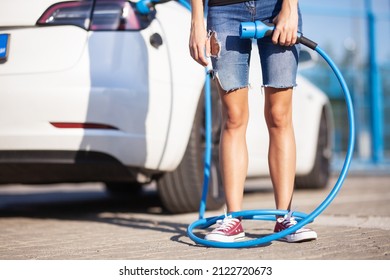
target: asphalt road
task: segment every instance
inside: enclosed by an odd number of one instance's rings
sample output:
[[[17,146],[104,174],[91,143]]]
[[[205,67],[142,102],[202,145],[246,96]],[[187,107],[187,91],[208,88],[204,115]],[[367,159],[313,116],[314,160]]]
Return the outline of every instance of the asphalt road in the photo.
[[[140,196],[113,198],[106,193],[102,185],[97,183],[83,184],[65,184],[40,186],[9,185],[0,187],[0,259],[5,260],[53,259],[66,260],[78,260],[82,259],[97,260],[107,259],[150,260],[187,260],[260,259],[277,260],[294,259],[298,260],[317,259],[336,260],[334,259],[386,260],[390,259],[390,175],[383,174],[350,175],[338,195],[327,209],[309,226],[317,231],[319,237],[316,241],[293,244],[277,241],[257,247],[238,249],[228,249],[208,248],[194,243],[186,234],[187,226],[199,217],[197,213],[173,215],[164,212],[155,190],[152,186],[147,187]],[[269,180],[247,181],[244,205],[244,209],[274,209],[273,194]],[[328,194],[336,179],[334,176],[330,183],[330,187],[324,190],[296,190],[294,198],[294,210],[309,213],[318,206]],[[248,238],[271,233],[273,226],[272,222],[244,220],[244,225]],[[223,214],[222,211],[206,212],[206,217]]]

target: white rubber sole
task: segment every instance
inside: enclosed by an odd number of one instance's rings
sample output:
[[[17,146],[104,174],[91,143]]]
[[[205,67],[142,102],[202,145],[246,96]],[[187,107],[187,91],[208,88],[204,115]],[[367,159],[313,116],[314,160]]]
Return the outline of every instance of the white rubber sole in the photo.
[[[238,234],[233,236],[227,236],[222,234],[214,233],[210,233],[205,236],[205,240],[211,241],[222,242],[235,242],[245,238],[245,232],[242,232]]]
[[[280,239],[290,243],[308,241],[317,239],[317,233],[314,231],[304,231],[306,232],[293,233],[282,238]]]

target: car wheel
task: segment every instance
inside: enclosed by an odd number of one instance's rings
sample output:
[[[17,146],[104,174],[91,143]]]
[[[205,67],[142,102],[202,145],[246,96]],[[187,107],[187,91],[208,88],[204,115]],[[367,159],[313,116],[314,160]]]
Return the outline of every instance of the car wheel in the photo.
[[[316,153],[315,160],[313,167],[309,174],[302,176],[296,176],[295,181],[295,187],[298,189],[317,189],[326,188],[330,175],[330,163],[329,140],[329,127],[325,107],[322,111],[319,128],[319,133]]]
[[[158,191],[163,204],[169,212],[174,213],[194,212],[199,209],[203,186],[203,158],[205,146],[204,107],[204,99],[202,94],[199,102],[194,120],[190,137],[183,159],[175,171],[164,174],[157,182]],[[212,94],[213,114],[212,137],[213,141],[212,154],[212,162],[210,172],[208,197],[206,204],[208,210],[215,210],[220,208],[224,203],[224,193],[221,181],[219,162],[219,136],[221,124],[220,113],[220,104],[218,95],[214,89]]]

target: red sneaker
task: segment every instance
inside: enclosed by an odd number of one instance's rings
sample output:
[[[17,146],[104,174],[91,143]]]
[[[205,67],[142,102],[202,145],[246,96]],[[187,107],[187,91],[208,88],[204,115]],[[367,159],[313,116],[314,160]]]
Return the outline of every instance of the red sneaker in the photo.
[[[317,233],[311,229],[303,227],[294,232],[280,239],[291,243],[294,242],[299,242],[313,240],[317,239]],[[297,222],[294,217],[291,216],[292,212],[290,212],[283,217],[278,218],[275,225],[274,232],[279,232],[295,225]]]
[[[216,224],[220,225],[211,232],[206,235],[205,239],[211,241],[228,242],[232,242],[236,241],[245,237],[245,233],[242,226],[241,221],[241,220],[236,218],[232,218],[232,216],[224,216],[226,217],[222,220],[218,220]]]

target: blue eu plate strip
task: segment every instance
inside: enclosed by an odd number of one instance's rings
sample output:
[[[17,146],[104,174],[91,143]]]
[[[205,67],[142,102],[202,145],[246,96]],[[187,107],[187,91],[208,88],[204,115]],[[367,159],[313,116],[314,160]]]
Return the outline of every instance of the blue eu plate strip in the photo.
[[[0,34],[0,60],[2,61],[7,59],[8,51],[8,43],[10,35],[8,34]]]

